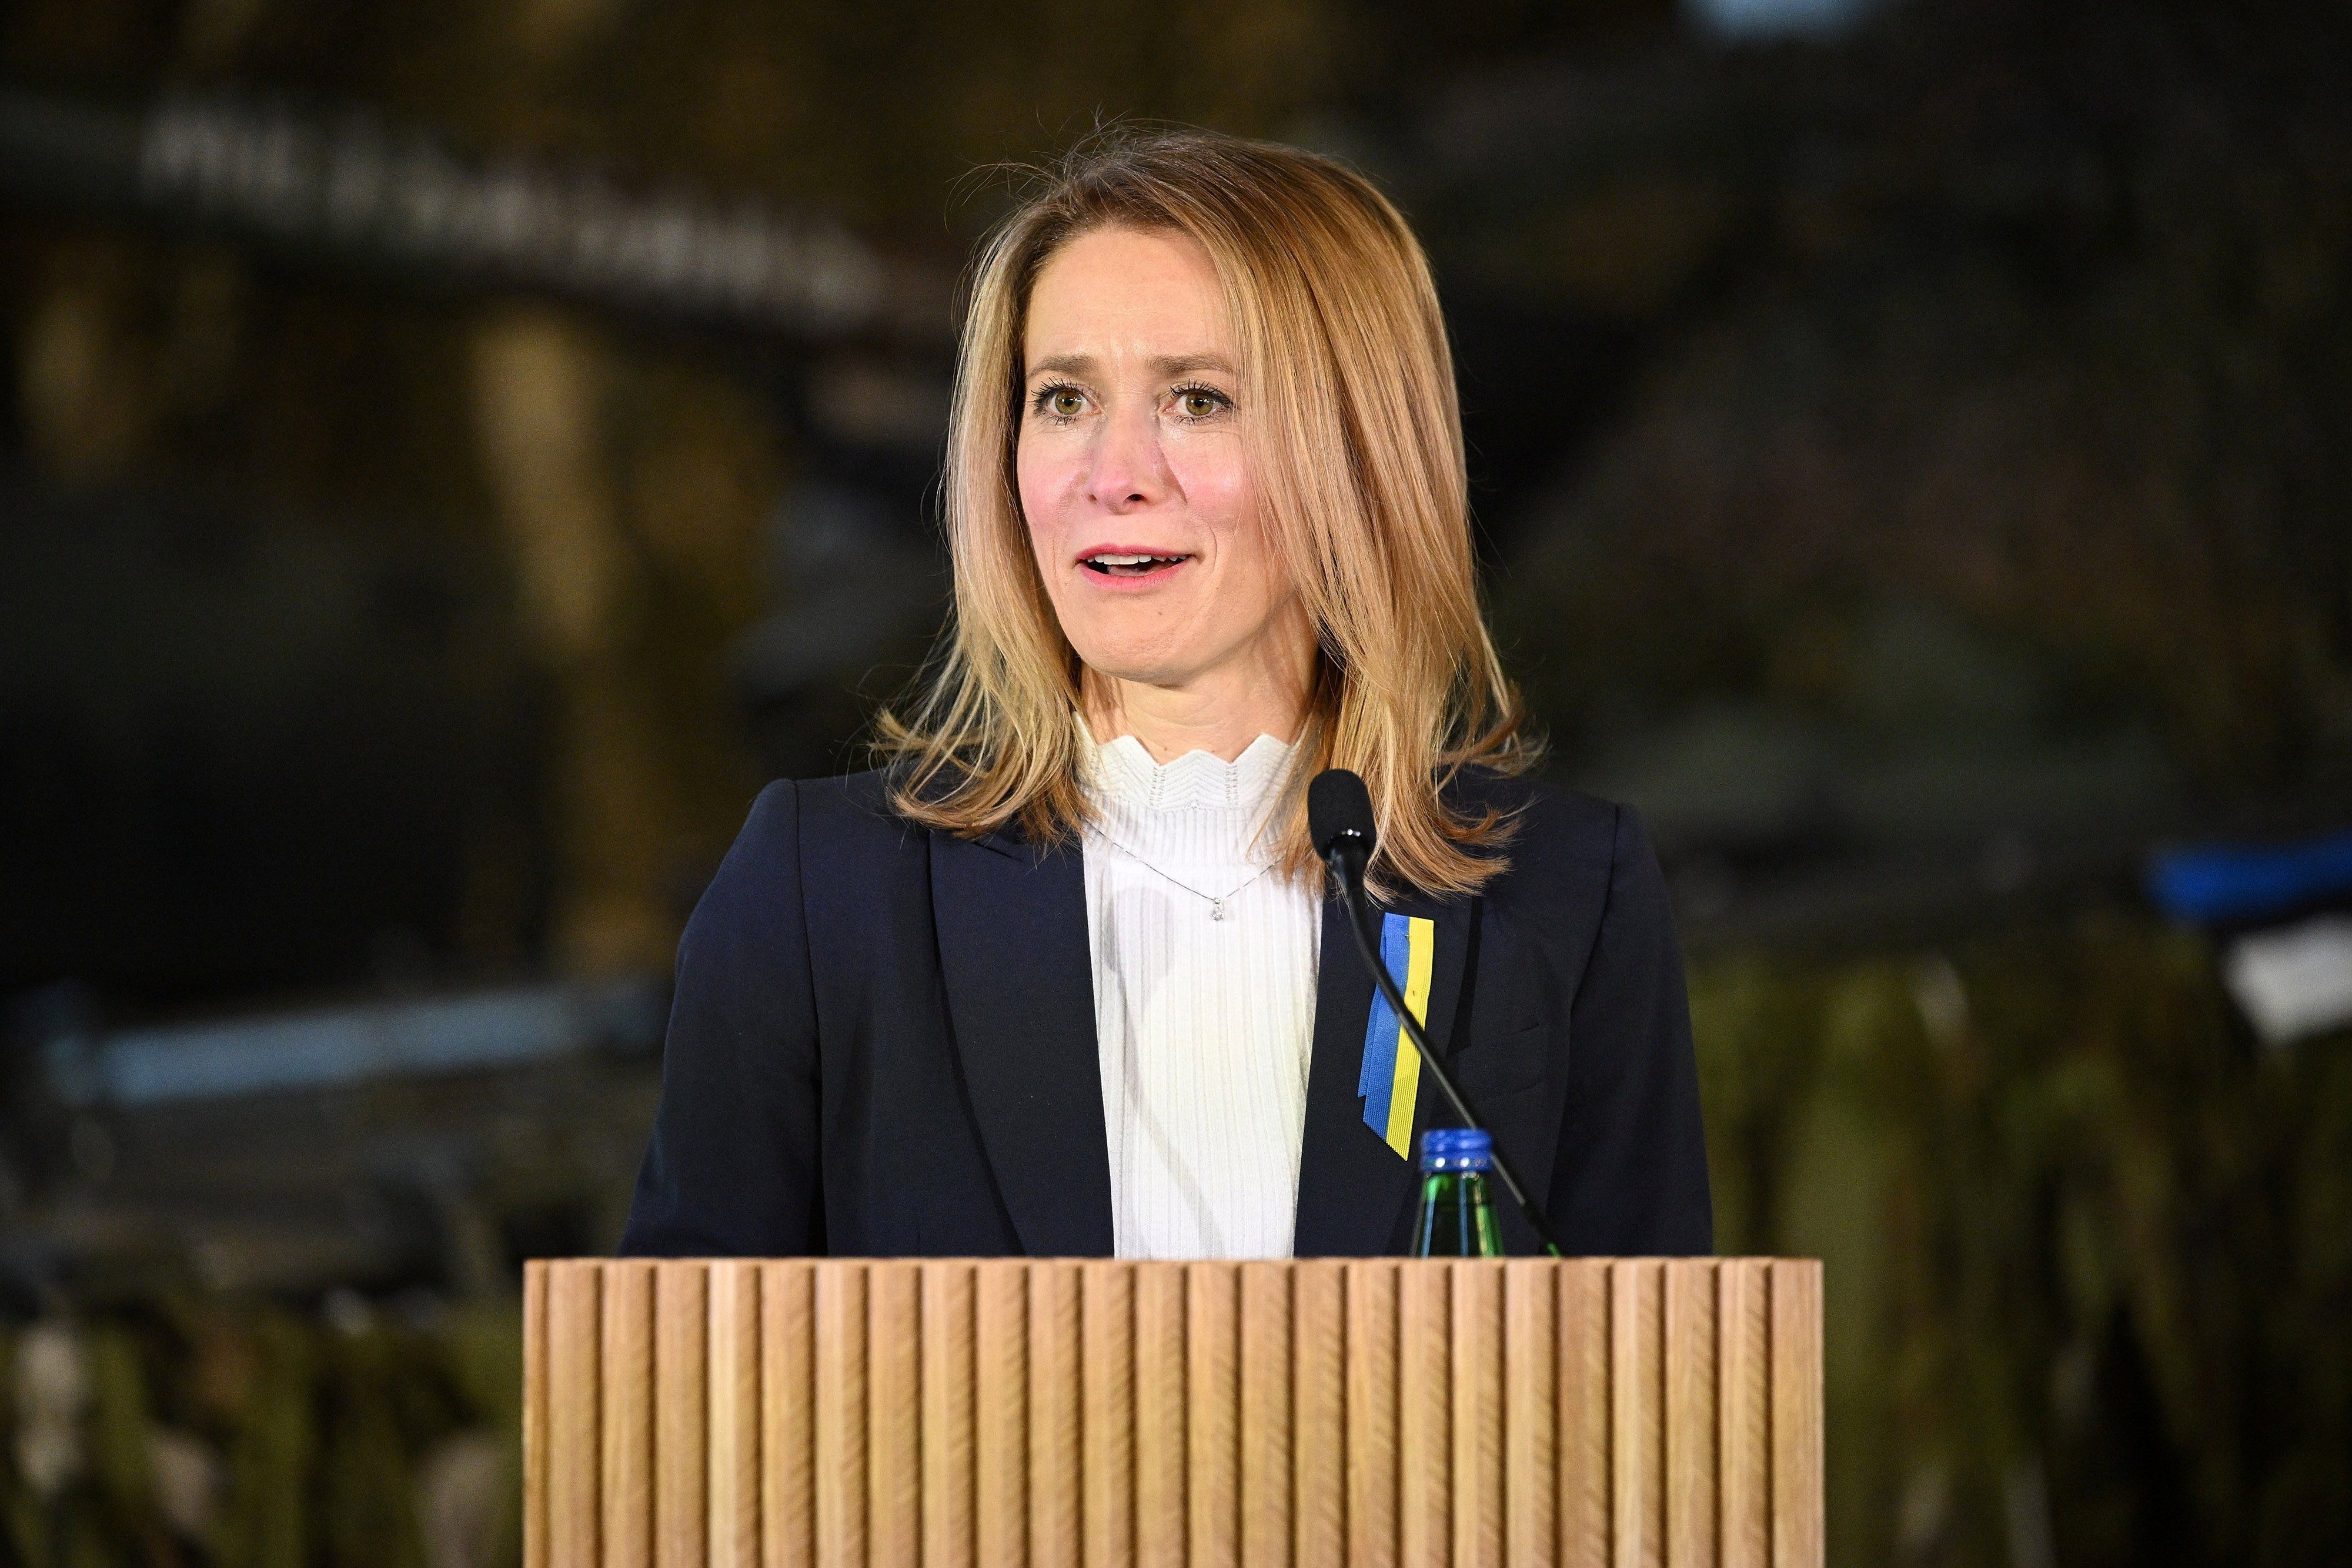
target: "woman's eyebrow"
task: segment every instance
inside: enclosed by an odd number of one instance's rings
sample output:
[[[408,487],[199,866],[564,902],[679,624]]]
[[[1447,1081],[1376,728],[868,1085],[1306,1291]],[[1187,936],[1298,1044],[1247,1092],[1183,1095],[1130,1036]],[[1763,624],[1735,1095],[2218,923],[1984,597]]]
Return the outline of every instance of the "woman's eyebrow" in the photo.
[[[1150,362],[1156,376],[1170,377],[1212,371],[1229,375],[1235,373],[1232,363],[1223,356],[1213,353],[1158,357]],[[1028,365],[1024,379],[1032,379],[1042,374],[1091,375],[1098,369],[1094,356],[1079,354],[1048,356]]]
[[[1155,370],[1160,376],[1176,376],[1205,371],[1213,371],[1230,375],[1234,373],[1233,364],[1223,356],[1212,353],[1201,353],[1182,356],[1159,358],[1153,361]]]

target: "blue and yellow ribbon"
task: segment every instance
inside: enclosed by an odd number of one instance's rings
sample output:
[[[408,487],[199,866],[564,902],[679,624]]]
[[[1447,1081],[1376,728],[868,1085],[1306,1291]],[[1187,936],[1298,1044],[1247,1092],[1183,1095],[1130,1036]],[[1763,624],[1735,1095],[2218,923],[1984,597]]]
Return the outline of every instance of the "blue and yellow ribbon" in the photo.
[[[1402,1157],[1409,1157],[1421,1063],[1400,1019],[1377,987],[1373,995],[1358,1092],[1365,1100],[1364,1122]],[[1383,916],[1381,949],[1382,963],[1399,984],[1413,1019],[1425,1025],[1433,953],[1433,921],[1391,913]]]

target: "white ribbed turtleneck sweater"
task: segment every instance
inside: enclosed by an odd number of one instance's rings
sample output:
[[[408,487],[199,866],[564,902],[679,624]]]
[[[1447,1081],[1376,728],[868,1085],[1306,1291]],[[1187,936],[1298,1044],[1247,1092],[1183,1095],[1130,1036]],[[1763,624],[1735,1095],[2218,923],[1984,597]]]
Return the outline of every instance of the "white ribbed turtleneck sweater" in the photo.
[[[1145,1259],[1280,1258],[1291,1255],[1319,946],[1318,904],[1315,890],[1271,872],[1259,832],[1278,795],[1293,748],[1263,735],[1232,763],[1198,750],[1161,766],[1130,736],[1089,747],[1088,783],[1097,819],[1085,834],[1083,858],[1117,1256]],[[1212,898],[1223,899],[1223,918],[1214,918]]]

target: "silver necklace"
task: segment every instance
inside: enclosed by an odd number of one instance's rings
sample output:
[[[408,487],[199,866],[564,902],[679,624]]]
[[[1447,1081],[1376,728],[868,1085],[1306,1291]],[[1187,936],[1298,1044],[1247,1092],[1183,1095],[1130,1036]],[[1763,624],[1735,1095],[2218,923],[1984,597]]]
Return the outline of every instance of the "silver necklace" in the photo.
[[[1193,887],[1166,872],[1148,859],[1106,833],[1102,837],[1115,849],[1179,888],[1208,902],[1211,906],[1211,919],[1218,921],[1226,920],[1226,903],[1276,868],[1274,862],[1262,866],[1251,876],[1222,895],[1212,894]]]

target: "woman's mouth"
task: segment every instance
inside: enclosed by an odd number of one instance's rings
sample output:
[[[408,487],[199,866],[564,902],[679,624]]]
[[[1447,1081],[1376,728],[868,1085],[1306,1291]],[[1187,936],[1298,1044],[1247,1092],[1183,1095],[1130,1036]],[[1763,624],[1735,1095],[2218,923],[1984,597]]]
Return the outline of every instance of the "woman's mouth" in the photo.
[[[1095,574],[1114,579],[1132,579],[1147,577],[1192,559],[1187,554],[1157,554],[1115,551],[1097,551],[1081,558],[1079,565]]]

